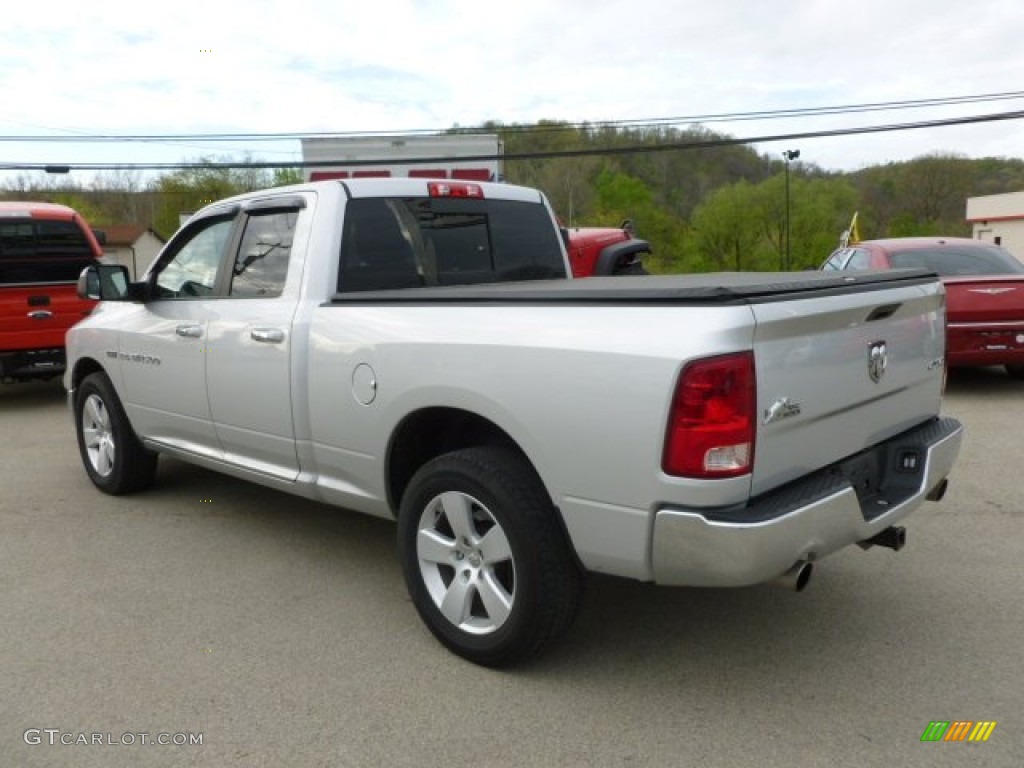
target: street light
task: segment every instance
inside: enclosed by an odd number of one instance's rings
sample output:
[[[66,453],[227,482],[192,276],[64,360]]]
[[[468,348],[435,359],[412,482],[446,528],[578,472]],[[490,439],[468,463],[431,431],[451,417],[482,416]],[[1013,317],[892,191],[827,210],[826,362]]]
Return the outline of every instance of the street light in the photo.
[[[790,192],[789,169],[791,161],[800,157],[800,150],[787,150],[782,153],[785,160],[785,238],[784,271],[789,271],[790,267],[791,250],[790,241]]]

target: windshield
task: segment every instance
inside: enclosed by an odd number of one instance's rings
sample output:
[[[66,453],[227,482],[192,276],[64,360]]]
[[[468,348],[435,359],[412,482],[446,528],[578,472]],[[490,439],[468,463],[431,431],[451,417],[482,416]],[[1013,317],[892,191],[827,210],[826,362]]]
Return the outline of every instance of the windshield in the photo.
[[[893,251],[890,256],[891,266],[895,268],[907,268],[918,267],[928,269],[941,276],[1024,274],[1024,265],[1003,248],[998,246],[979,244],[980,245],[943,246],[932,249],[926,248]]]
[[[96,262],[91,245],[80,227],[73,221],[21,218],[0,218],[0,284],[75,282],[84,268]]]

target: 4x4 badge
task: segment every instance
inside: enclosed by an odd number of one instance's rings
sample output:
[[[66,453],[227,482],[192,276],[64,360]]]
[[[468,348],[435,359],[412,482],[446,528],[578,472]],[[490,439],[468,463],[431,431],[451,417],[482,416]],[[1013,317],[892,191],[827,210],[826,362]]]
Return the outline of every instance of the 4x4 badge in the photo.
[[[879,382],[886,370],[888,363],[888,359],[886,342],[883,340],[872,342],[868,345],[868,357],[867,364],[869,377],[875,382]]]

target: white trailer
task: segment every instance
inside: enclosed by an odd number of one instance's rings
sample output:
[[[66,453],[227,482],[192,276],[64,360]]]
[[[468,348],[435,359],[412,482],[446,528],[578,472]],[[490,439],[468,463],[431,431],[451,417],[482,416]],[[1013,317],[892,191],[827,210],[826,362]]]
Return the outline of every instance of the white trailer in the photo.
[[[436,135],[364,136],[302,139],[303,162],[313,164],[305,169],[306,181],[355,178],[398,177],[454,179],[477,181],[503,181],[501,162],[503,144],[496,134],[443,134]]]

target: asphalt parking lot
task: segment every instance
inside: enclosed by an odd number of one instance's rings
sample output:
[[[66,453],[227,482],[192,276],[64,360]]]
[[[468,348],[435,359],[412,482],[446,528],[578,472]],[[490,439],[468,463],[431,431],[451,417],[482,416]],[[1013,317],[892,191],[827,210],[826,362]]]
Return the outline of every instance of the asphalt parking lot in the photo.
[[[580,617],[565,642],[534,664],[501,672],[477,668],[450,655],[428,635],[407,598],[395,554],[394,525],[287,496],[164,459],[156,488],[134,497],[110,498],[93,489],[81,468],[62,391],[56,383],[0,387],[0,690],[0,766],[555,766],[1024,766],[1024,508],[1019,493],[1024,472],[1024,386],[995,369],[954,373],[950,380],[945,412],[962,420],[969,431],[945,501],[927,505],[908,520],[908,547],[902,551],[846,549],[821,563],[808,590],[799,596],[766,586],[734,590],[666,589],[608,578],[592,578]],[[921,743],[922,732],[932,720],[997,721],[987,743]]]

